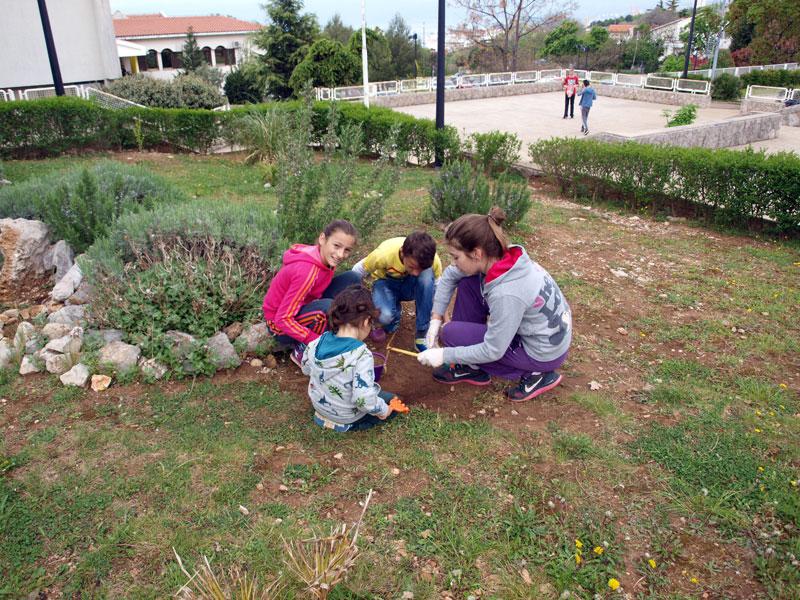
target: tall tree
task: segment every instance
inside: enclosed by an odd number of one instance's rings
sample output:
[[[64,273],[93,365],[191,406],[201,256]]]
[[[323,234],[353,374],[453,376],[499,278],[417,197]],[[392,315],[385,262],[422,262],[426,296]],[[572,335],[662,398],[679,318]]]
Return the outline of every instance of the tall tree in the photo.
[[[666,6],[667,10],[674,12],[678,11],[679,0],[668,0],[666,4]]]
[[[295,69],[290,79],[290,83],[296,92],[300,92],[309,81],[312,86],[335,87],[351,85],[359,78],[359,63],[355,55],[337,41],[323,37],[314,42],[304,58]]]
[[[563,19],[565,15],[575,8],[575,4],[571,0],[561,3],[551,0],[455,0],[456,4],[467,9],[468,13],[467,20],[461,27],[467,31],[471,41],[479,46],[491,49],[502,57],[503,70],[516,71],[520,44],[521,39],[547,26],[553,25]]]
[[[301,62],[310,46],[319,33],[319,28],[316,18],[313,14],[299,14],[303,7],[303,0],[271,0],[264,6],[271,22],[254,35],[254,44],[264,52],[257,58],[261,62],[264,85],[269,96],[277,98],[288,98],[293,91],[289,83],[290,77],[296,66]]]
[[[185,42],[182,49],[182,67],[185,72],[194,72],[203,65],[207,64],[203,53],[198,44],[191,25],[187,30]]]
[[[391,54],[395,78],[402,79],[413,76],[415,56],[414,42],[410,39],[411,31],[402,16],[399,13],[394,16],[390,22],[385,35]],[[419,46],[417,49],[417,59],[419,56]]]
[[[394,68],[392,64],[392,55],[386,38],[379,28],[366,28],[366,34],[369,72],[368,77],[370,82],[390,81],[394,79]],[[361,57],[362,39],[361,30],[356,30],[349,41],[349,49],[357,57],[360,74],[361,72]]]
[[[708,57],[713,54],[717,41],[717,36],[721,29],[727,25],[723,18],[719,12],[719,6],[706,6],[698,9],[695,20],[694,35],[692,47],[692,54],[696,57]],[[687,29],[680,33],[680,39],[684,44],[688,43],[689,30]]]
[[[576,21],[570,20],[565,20],[557,27],[551,31],[545,36],[543,54],[546,56],[564,56],[577,54],[581,46],[580,33],[580,26]]]
[[[354,31],[353,27],[348,26],[343,23],[339,14],[335,13],[329,20],[323,28],[322,35],[332,40],[340,42],[342,44],[347,45]]]
[[[745,47],[750,50],[752,64],[763,64],[793,62],[800,60],[800,3],[795,0],[734,0],[729,7],[728,16],[730,23],[730,30],[735,33],[734,39],[739,50],[739,44],[749,41]]]

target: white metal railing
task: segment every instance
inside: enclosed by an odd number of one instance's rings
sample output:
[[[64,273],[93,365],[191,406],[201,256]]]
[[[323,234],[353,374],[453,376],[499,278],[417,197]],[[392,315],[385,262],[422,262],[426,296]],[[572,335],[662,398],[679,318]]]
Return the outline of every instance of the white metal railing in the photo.
[[[4,90],[0,90],[0,101],[10,101],[14,100],[14,98],[13,91],[9,90],[10,94]]]
[[[613,85],[615,80],[615,74],[610,72],[590,71],[588,78],[591,82],[603,84],[608,85]]]
[[[648,75],[645,80],[644,87],[671,91],[675,89],[675,79],[667,77],[663,77]]]
[[[681,79],[658,75],[625,74],[609,72],[574,70],[579,79],[589,79],[592,83],[602,85],[615,85],[627,87],[641,87],[669,91],[706,95],[710,94],[710,81]],[[566,75],[567,71],[563,69],[548,69],[539,71],[502,72],[496,73],[452,75],[445,78],[445,89],[469,88],[552,81],[558,81]],[[370,83],[368,92],[370,96],[384,96],[404,93],[427,92],[436,90],[436,77],[420,77],[415,79]],[[358,100],[363,98],[363,85],[332,88],[316,88],[316,95],[319,100]]]
[[[146,108],[145,106],[95,88],[90,86],[88,86],[83,89],[85,99],[92,100],[106,108],[117,109],[132,107]]]
[[[700,94],[708,94],[710,90],[710,86],[711,82],[707,80],[677,79],[675,87],[676,91]]]
[[[615,75],[614,85],[630,87],[643,87],[645,80],[645,76],[641,75],[629,74],[625,74],[619,73]]]
[[[738,76],[743,75],[750,72],[762,70],[795,70],[800,68],[800,63],[795,62],[793,63],[784,63],[765,65],[760,65],[736,67],[716,68],[716,75],[726,73]],[[688,73],[708,77],[711,71],[710,69],[689,70]],[[667,72],[666,75],[677,77],[681,76],[682,72],[675,71],[673,72]]]
[[[55,87],[43,87],[41,88],[29,88],[21,92],[22,99],[31,100],[56,96]],[[72,96],[83,97],[83,90],[75,85],[64,86],[65,95]]]
[[[510,72],[503,72],[499,73],[489,73],[487,81],[488,85],[511,85],[514,81],[514,73]]]
[[[768,86],[750,85],[747,89],[745,97],[757,101],[776,101],[781,102],[787,99],[789,95],[789,90],[784,87],[774,87]]]

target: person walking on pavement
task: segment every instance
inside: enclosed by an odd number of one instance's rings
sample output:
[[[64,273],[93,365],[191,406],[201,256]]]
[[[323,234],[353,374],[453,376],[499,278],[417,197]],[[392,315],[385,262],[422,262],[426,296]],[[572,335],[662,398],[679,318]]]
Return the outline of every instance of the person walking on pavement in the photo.
[[[597,98],[596,91],[592,88],[588,79],[584,79],[583,82],[584,88],[577,93],[581,96],[579,104],[581,109],[582,123],[581,132],[585,135],[589,135],[588,122],[588,115],[593,103]]]
[[[579,77],[574,73],[574,69],[570,67],[566,76],[562,81],[562,85],[565,93],[564,114],[563,118],[566,119],[569,111],[570,118],[574,118],[574,109],[575,97],[579,84]]]

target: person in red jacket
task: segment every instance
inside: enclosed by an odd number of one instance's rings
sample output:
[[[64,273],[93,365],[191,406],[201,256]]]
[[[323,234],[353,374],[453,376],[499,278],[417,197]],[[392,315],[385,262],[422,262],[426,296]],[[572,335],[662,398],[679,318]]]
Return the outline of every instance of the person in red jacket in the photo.
[[[565,93],[564,118],[565,120],[568,116],[569,111],[569,118],[574,118],[574,109],[575,97],[579,84],[579,79],[571,66],[566,76],[562,79],[562,85]]]
[[[316,245],[294,244],[284,253],[282,266],[272,280],[263,301],[263,313],[267,324],[279,345],[294,346],[290,358],[299,366],[306,345],[320,336],[327,328],[327,314],[334,296],[351,285],[360,284],[360,275],[349,270],[334,277],[336,267],[350,255],[357,240],[357,229],[347,220],[335,220],[328,224],[320,235]]]

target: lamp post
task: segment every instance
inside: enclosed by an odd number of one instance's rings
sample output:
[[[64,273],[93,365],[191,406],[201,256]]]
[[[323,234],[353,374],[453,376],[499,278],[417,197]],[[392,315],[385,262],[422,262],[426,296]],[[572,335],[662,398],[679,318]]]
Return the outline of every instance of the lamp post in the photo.
[[[365,1],[361,0],[362,32],[362,66],[363,88],[363,103],[366,108],[370,107],[369,98],[368,58],[366,32]]]
[[[45,0],[38,0],[38,6],[44,34],[49,61],[55,89],[57,96],[64,96],[65,92],[62,79],[56,50],[46,5]]]
[[[437,69],[436,78],[437,82],[436,95],[436,129],[440,130],[444,128],[445,71],[445,0],[439,0],[438,5],[437,59]],[[437,144],[434,163],[435,167],[441,167],[443,160],[442,150],[439,144]]]
[[[690,28],[685,56],[684,68],[682,77],[685,79],[688,77],[688,71],[693,39],[695,22],[697,5],[697,0],[694,0],[691,19]]]
[[[418,37],[417,33],[412,33],[414,34],[408,35],[409,39],[413,39],[414,43],[414,78],[416,79],[418,75],[417,66],[417,41]]]

